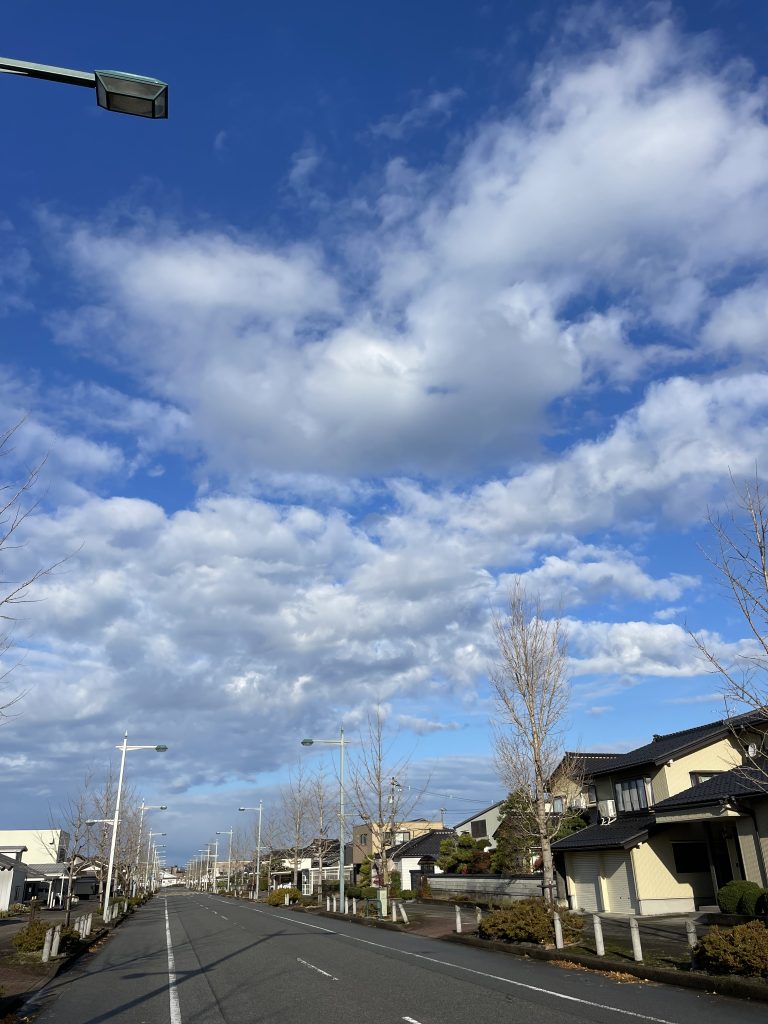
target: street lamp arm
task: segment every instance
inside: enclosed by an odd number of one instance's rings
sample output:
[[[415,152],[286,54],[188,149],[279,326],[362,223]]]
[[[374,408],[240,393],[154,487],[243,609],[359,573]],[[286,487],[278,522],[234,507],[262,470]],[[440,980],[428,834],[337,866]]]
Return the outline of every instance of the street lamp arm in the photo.
[[[92,88],[96,87],[96,73],[39,64],[0,57],[0,71],[22,75],[35,78]]]

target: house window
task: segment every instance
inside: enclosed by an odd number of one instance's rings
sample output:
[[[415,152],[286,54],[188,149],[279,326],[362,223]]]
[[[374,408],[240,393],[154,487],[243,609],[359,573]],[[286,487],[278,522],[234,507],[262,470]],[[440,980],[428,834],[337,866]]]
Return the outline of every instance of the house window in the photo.
[[[706,844],[699,842],[680,842],[671,844],[675,865],[675,869],[678,874],[687,873],[709,873],[709,858]]]
[[[587,792],[588,802],[589,805],[595,805],[597,802],[597,789],[595,785],[589,784],[587,788]]]
[[[411,837],[411,833],[408,831],[403,831],[396,834],[396,843],[403,843],[409,841]]]
[[[361,833],[359,837],[359,844],[362,846],[367,846],[368,841],[368,837],[367,833]]]
[[[430,860],[419,861],[419,868],[422,874],[426,874],[435,875],[435,863]]]
[[[483,838],[487,836],[487,824],[485,819],[479,819],[481,820],[471,822],[471,834],[473,838]]]
[[[552,807],[553,813],[559,814],[563,813],[564,809],[564,801],[563,797],[559,796],[553,798],[552,803]]]
[[[647,808],[648,804],[644,779],[634,779],[621,782],[615,784],[616,805],[619,811],[635,811]]]
[[[707,781],[708,781],[722,772],[716,771],[700,771],[698,772],[691,772],[690,775],[691,786],[695,786]]]

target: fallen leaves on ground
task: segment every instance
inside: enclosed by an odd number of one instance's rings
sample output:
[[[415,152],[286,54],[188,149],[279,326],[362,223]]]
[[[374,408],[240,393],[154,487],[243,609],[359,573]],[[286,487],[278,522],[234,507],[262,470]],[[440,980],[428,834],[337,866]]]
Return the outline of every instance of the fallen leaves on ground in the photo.
[[[561,968],[571,970],[577,970],[600,975],[611,979],[621,983],[629,983],[644,984],[647,980],[625,972],[594,969],[581,964],[565,960],[551,960],[552,964]]]

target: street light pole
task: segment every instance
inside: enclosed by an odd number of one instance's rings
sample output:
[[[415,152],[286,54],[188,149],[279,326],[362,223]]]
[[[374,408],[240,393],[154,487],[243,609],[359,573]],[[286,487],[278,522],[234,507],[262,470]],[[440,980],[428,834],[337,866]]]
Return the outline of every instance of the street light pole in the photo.
[[[339,746],[340,752],[340,798],[339,813],[340,835],[339,864],[339,900],[342,913],[344,912],[345,902],[345,821],[344,802],[344,754],[346,742],[344,736],[343,723],[340,727],[340,738],[336,740],[322,740],[308,738],[301,740],[302,745],[309,746],[316,744],[323,744]],[[320,884],[322,890],[322,878]]]
[[[256,871],[256,890],[255,899],[258,903],[260,887],[261,840],[262,818],[262,811],[263,801],[260,800],[258,807],[239,807],[238,810],[242,812],[251,810],[258,811],[258,827],[256,852],[257,856]]]
[[[229,836],[228,864],[227,879],[227,891],[229,892],[231,885],[231,872],[232,850],[232,844],[233,830],[232,825],[228,831],[224,830],[215,833],[218,835],[224,834]]]

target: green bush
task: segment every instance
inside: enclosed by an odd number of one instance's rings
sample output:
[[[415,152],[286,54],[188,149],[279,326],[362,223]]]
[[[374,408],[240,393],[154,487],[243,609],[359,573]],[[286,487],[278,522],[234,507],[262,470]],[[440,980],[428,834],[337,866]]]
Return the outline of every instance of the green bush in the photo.
[[[756,903],[763,891],[761,887],[754,882],[739,880],[733,880],[720,888],[717,894],[717,901],[721,912],[732,914],[736,913],[754,915]]]
[[[21,952],[34,952],[43,948],[46,934],[50,925],[45,922],[37,920],[31,923],[17,933],[12,940],[14,946]]]
[[[409,889],[403,889],[400,893],[400,898],[404,900],[410,900],[414,898],[414,894],[413,890]]]
[[[710,973],[723,974],[737,974],[760,977],[768,977],[768,929],[760,921],[753,921],[730,928],[713,926],[697,945],[694,952],[696,963]]]
[[[396,898],[400,896],[401,890],[401,874],[399,871],[393,870],[390,876],[390,892],[391,896]]]
[[[30,911],[30,907],[27,905],[19,903],[14,903],[10,908],[13,914],[28,914]]]
[[[480,937],[508,942],[530,942],[540,944],[553,944],[555,940],[554,923],[552,912],[541,900],[533,899],[518,900],[509,907],[491,912],[483,918],[478,930]],[[573,941],[577,938],[583,925],[580,918],[566,911],[560,911],[564,939],[568,942]]]
[[[360,893],[361,897],[365,899],[378,899],[378,892],[376,888],[372,886],[363,886]]]
[[[350,898],[361,898],[362,892],[362,887],[358,885],[345,886],[345,894]]]
[[[302,894],[297,888],[289,887],[291,888],[281,888],[273,890],[268,894],[267,899],[268,905],[275,907],[284,905],[286,894],[289,898],[289,902],[292,903],[297,901],[301,898]]]

